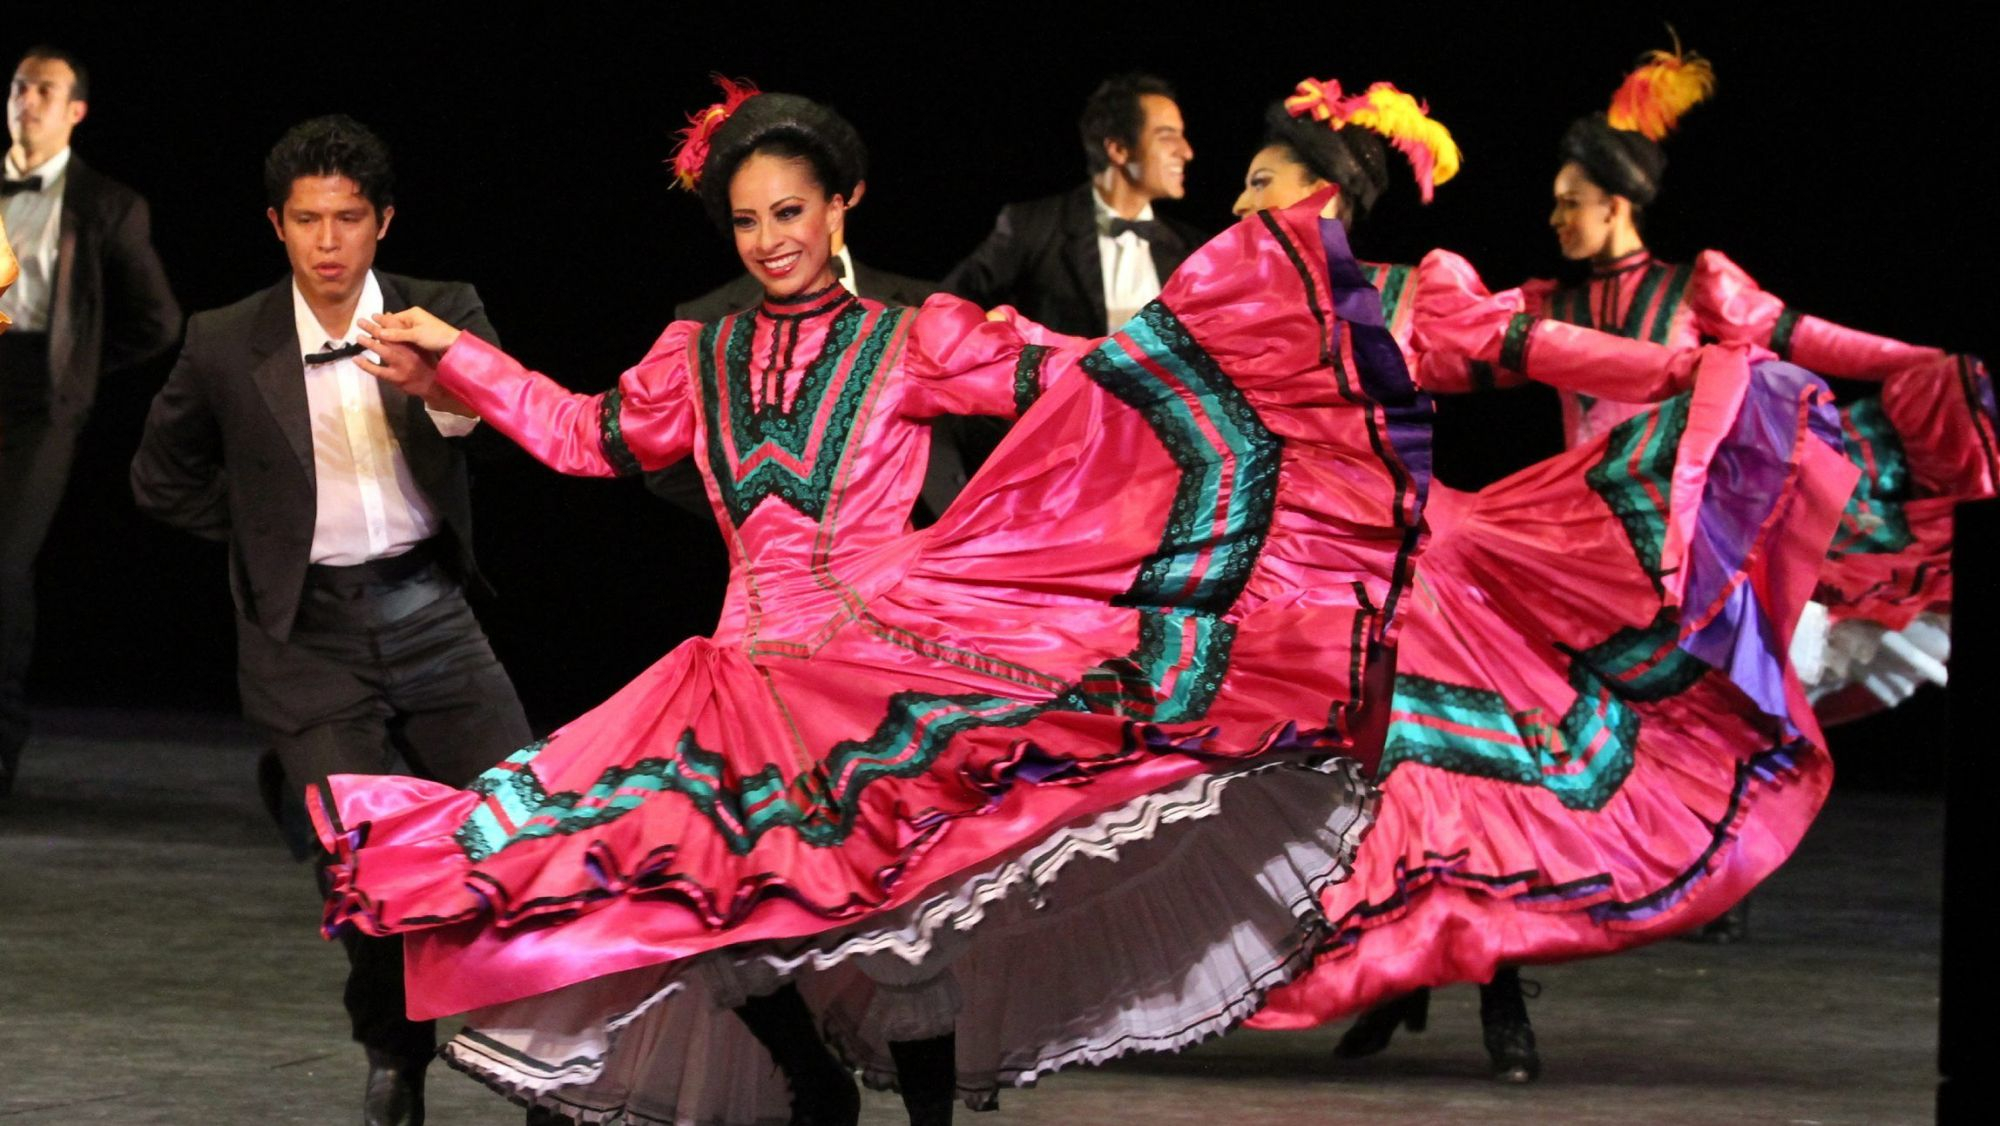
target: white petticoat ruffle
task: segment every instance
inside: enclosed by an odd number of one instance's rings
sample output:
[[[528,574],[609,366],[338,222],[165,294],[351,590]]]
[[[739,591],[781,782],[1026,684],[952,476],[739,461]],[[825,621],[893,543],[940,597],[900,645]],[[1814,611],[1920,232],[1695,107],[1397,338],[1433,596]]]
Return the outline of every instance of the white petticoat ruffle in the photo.
[[[888,955],[915,966],[950,953],[960,1092],[969,1107],[991,1107],[1001,1085],[1027,1085],[1064,1066],[1099,1063],[1128,1053],[1177,1050],[1226,1031],[1258,1009],[1264,994],[1302,969],[1325,930],[1317,893],[1347,875],[1354,851],[1371,820],[1376,796],[1351,759],[1308,766],[1292,760],[1202,776],[1077,823],[892,915],[781,950],[764,943],[728,948],[735,976],[791,976],[821,1020],[830,1041],[876,1087],[893,1083],[888,1035],[906,1010],[864,968]],[[518,1103],[544,1105],[581,1122],[668,1126],[781,1126],[789,1118],[789,1094],[769,1057],[733,1013],[719,1006],[708,976],[680,964],[627,971],[467,1015],[467,1028],[443,1049],[447,1061]]]
[[[1951,648],[1950,615],[1926,612],[1900,630],[1890,630],[1877,623],[1858,619],[1844,620],[1822,628],[1816,654],[1802,653],[1796,634],[1792,660],[1813,702],[1858,684],[1888,708],[1903,702],[1925,683],[1946,686]],[[1808,602],[1808,614],[1819,604]],[[1800,635],[1807,632],[1802,618]]]

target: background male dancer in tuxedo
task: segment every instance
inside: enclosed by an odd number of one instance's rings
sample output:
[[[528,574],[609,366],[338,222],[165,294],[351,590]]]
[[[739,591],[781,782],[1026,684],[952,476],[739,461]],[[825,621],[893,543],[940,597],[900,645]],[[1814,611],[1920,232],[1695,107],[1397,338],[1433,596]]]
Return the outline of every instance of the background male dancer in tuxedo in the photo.
[[[1012,303],[1031,319],[1058,332],[1095,338],[1114,330],[1160,293],[1163,281],[1206,238],[1197,228],[1154,215],[1153,202],[1185,196],[1185,165],[1194,157],[1172,89],[1164,80],[1143,73],[1106,79],[1086,102],[1078,124],[1091,181],[1062,194],[1004,207],[990,236],[944,278],[943,289],[988,307]]]
[[[195,315],[178,362],[152,407],[131,472],[141,510],[198,535],[227,541],[238,631],[239,684],[246,716],[265,730],[294,788],[321,781],[333,773],[389,773],[399,753],[418,775],[460,787],[531,737],[520,703],[464,598],[463,586],[479,582],[471,551],[469,498],[463,454],[446,438],[464,434],[477,420],[432,409],[373,376],[382,369],[358,344],[370,317],[418,304],[488,340],[495,334],[472,287],[374,271],[375,250],[394,219],[392,170],[382,141],[349,117],[307,121],[286,134],[266,159],[267,216],[291,263],[290,277],[229,307]],[[371,1126],[423,1120],[423,1074],[435,1047],[433,1025],[406,1019],[400,939],[343,937],[352,964],[344,1001],[370,1064],[363,1119]],[[385,347],[382,363],[411,362],[408,353]]]
[[[34,566],[65,490],[78,441],[103,373],[136,365],[164,351],[179,335],[182,316],[152,244],[147,204],[137,193],[97,171],[71,151],[71,134],[88,114],[89,72],[79,60],[59,48],[38,45],[21,57],[10,82],[6,114],[10,140],[0,184],[0,208],[20,266],[20,277],[0,303],[14,327],[0,339],[0,797],[13,788],[29,731],[25,681],[32,653],[35,615]]]

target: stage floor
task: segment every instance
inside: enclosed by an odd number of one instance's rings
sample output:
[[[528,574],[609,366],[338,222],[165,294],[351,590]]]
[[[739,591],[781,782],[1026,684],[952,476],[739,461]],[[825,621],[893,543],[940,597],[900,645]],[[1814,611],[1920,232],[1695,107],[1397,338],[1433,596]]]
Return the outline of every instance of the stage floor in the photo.
[[[1336,1066],[1328,1055],[1338,1031],[1234,1034],[1188,1053],[1057,1075],[1038,1089],[1008,1092],[985,1126],[1321,1124],[1927,1123],[1935,1084],[1942,800],[1838,792],[1795,859],[1755,896],[1750,943],[1722,948],[1669,943],[1620,957],[1530,970],[1545,990],[1530,1006],[1545,1064],[1541,1083],[1508,1089],[1485,1080],[1474,989],[1449,989],[1434,999],[1429,1033],[1402,1036],[1379,1058]],[[344,957],[318,936],[311,874],[287,854],[254,796],[255,745],[233,723],[195,718],[70,713],[47,716],[13,797],[0,803],[0,1121],[231,1126],[349,1122],[356,1119],[364,1065],[339,1009]],[[521,1113],[456,1072],[433,1069],[430,1124],[520,1123]],[[864,1124],[894,1126],[905,1121],[893,1096],[868,1094]]]

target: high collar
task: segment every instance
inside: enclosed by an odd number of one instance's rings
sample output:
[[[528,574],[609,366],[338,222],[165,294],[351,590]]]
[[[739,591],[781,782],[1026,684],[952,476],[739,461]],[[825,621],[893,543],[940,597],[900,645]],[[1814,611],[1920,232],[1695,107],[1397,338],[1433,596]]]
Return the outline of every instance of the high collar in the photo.
[[[1647,248],[1641,248],[1608,262],[1592,264],[1591,273],[1592,278],[1601,278],[1619,275],[1650,265],[1652,261],[1652,256]]]
[[[765,296],[760,306],[761,315],[778,319],[807,319],[824,315],[838,310],[855,301],[855,295],[838,282],[813,292],[784,298]]]

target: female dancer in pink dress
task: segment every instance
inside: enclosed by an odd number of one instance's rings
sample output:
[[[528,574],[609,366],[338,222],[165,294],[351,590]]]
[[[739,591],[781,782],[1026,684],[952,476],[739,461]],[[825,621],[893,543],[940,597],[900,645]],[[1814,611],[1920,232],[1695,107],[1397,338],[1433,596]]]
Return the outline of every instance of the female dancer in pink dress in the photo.
[[[1342,876],[1373,801],[1353,753],[1423,533],[1430,409],[1411,383],[1336,222],[1311,205],[1249,218],[1193,256],[1141,316],[1101,343],[1071,345],[947,297],[916,310],[883,308],[840,289],[825,264],[859,165],[858,142],[836,114],[802,98],[740,90],[700,118],[679,161],[768,294],[761,308],[706,324],[677,323],[604,395],[578,395],[415,309],[382,320],[387,373],[433,402],[471,409],[559,471],[595,475],[640,472],[695,454],[734,561],[728,599],[715,636],[686,642],[606,702],[456,792],[406,778],[335,777],[312,804],[322,841],[336,857],[326,925],[405,935],[412,1012],[468,1015],[446,1058],[522,1103],[588,1122],[854,1122],[853,1080],[828,1056],[813,1016],[871,1082],[899,1082],[914,1122],[947,1121],[954,1090],[972,1105],[1061,1066],[1186,1045],[1233,1026],[1303,964],[1325,929],[1317,894]],[[1018,413],[1021,421],[950,510],[921,534],[907,530],[933,415]],[[784,1072],[792,1102],[761,1063],[758,1041]]]
[[[1707,95],[1714,81],[1705,60],[1658,52],[1621,85],[1609,113],[1579,119],[1564,136],[1551,223],[1566,258],[1590,264],[1590,276],[1579,284],[1533,281],[1520,288],[1522,311],[1676,347],[1714,340],[1754,344],[1822,375],[1880,383],[1880,392],[1842,408],[1843,442],[1863,474],[1821,579],[1817,600],[1834,624],[1822,659],[1805,661],[1803,671],[1824,722],[1835,722],[1896,704],[1927,679],[1942,684],[1949,643],[1951,510],[1958,501],[1993,495],[1999,458],[1992,384],[1980,360],[1874,336],[1801,313],[1758,287],[1746,272],[1718,251],[1705,251],[1690,264],[1661,263],[1647,250],[1641,230],[1644,210],[1658,195],[1666,159],[1659,143],[1681,113]],[[1564,394],[1565,430],[1572,445],[1588,440],[1640,409],[1628,401]]]
[[[1576,285],[1537,280],[1500,296],[1528,319],[1546,317],[1680,349],[1716,340],[1760,347],[1822,375],[1877,382],[1881,391],[1841,410],[1843,446],[1862,473],[1806,612],[1819,626],[1802,630],[1796,660],[1822,723],[1835,723],[1898,703],[1925,681],[1944,683],[1949,646],[1951,512],[1959,501],[1993,496],[2000,457],[1992,383],[1979,359],[1891,341],[1801,313],[1760,289],[1744,270],[1717,251],[1702,252],[1691,265],[1660,263],[1647,250],[1641,232],[1644,209],[1657,197],[1666,161],[1659,143],[1681,115],[1711,92],[1714,77],[1705,60],[1656,51],[1621,84],[1608,113],[1579,119],[1564,134],[1551,223],[1565,258],[1590,264],[1590,278]],[[1644,408],[1625,396],[1564,392],[1565,431],[1572,447],[1596,437]],[[1748,933],[1744,909],[1738,908],[1701,933],[1713,941],[1732,941]],[[1485,288],[1468,268],[1463,274],[1463,294],[1484,297]],[[1501,385],[1521,378],[1501,362],[1491,368]]]
[[[1525,1083],[1540,1070],[1514,963],[1609,952],[1670,935],[1721,911],[1788,856],[1823,798],[1831,772],[1811,714],[1786,671],[1783,652],[1854,473],[1841,456],[1830,401],[1820,382],[1788,364],[1753,363],[1741,347],[1674,351],[1563,324],[1526,321],[1507,303],[1467,291],[1464,260],[1435,251],[1417,268],[1380,266],[1386,313],[1424,390],[1450,393],[1492,384],[1496,366],[1578,393],[1657,401],[1595,439],[1472,495],[1433,485],[1433,537],[1406,608],[1382,769],[1383,802],[1352,879],[1321,894],[1333,930],[1312,971],[1273,994],[1253,1025],[1294,1029],[1348,1016],[1391,997],[1343,1038],[1339,1055],[1379,1052],[1398,1023],[1423,1024],[1428,986],[1481,981],[1481,1017],[1495,1078]],[[1331,181],[1361,203],[1380,191],[1381,175],[1349,191],[1353,176],[1382,166],[1381,147],[1336,94],[1325,124],[1304,111],[1338,86],[1311,82],[1268,125],[1238,209],[1284,204]]]

